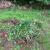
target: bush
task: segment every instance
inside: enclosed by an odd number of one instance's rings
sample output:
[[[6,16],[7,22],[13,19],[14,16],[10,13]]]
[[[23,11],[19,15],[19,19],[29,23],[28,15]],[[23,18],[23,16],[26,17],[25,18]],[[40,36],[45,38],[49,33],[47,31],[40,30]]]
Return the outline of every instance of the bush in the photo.
[[[35,2],[39,1],[46,4],[50,4],[50,0],[9,0],[11,1],[18,4],[28,4],[30,1]]]
[[[36,1],[40,1],[44,3],[45,4],[50,4],[50,0],[38,0]]]
[[[24,38],[28,39],[29,37],[29,41],[31,37],[33,39],[39,36],[40,31],[38,31],[42,29],[42,25],[41,22],[37,21],[32,22],[30,21],[22,21],[21,23],[15,26],[11,27],[9,35],[9,39],[10,37],[12,41],[13,39],[17,40],[15,39],[22,39]]]

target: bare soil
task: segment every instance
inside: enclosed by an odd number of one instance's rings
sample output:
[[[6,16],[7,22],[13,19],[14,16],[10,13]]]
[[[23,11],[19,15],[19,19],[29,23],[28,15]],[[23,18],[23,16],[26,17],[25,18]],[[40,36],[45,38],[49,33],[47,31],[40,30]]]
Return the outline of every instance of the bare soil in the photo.
[[[20,21],[16,19],[9,19],[1,21],[1,23],[4,23],[10,25],[15,25],[20,23]]]
[[[13,4],[9,1],[0,1],[0,9],[7,8],[13,6]]]

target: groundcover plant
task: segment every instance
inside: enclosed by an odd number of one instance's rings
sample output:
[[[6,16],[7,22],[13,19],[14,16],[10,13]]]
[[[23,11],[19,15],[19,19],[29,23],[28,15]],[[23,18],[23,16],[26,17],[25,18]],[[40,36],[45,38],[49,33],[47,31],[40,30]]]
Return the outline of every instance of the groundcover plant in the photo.
[[[31,21],[26,21],[24,20],[24,21],[23,20],[21,21],[17,24],[16,25],[8,26],[6,27],[6,25],[5,26],[3,25],[0,30],[1,30],[0,35],[1,37],[0,37],[0,43],[2,47],[4,47],[4,49],[6,49],[7,50],[7,46],[8,48],[10,50],[10,49],[15,49],[15,47],[17,47],[18,45],[21,47],[19,49],[22,49],[23,48],[24,49],[25,48],[25,49],[28,48],[29,49],[30,46],[30,49],[32,49],[32,46],[34,49],[40,49],[41,47],[43,47],[43,44],[42,45],[40,44],[42,42],[43,43],[43,40],[45,40],[43,39],[45,35],[44,30],[42,25],[43,24],[42,21],[38,21],[38,20],[31,20]],[[7,25],[11,25],[10,23],[8,24]],[[37,46],[35,46],[36,44]],[[15,19],[12,19],[15,20]],[[23,46],[25,46],[23,47]],[[4,27],[4,28],[3,27]],[[6,28],[5,27],[6,27]],[[22,47],[22,48],[21,48]],[[35,48],[36,47],[36,48]],[[16,49],[17,49],[17,48]]]
[[[0,50],[50,50],[50,3],[49,5],[50,1],[48,0],[17,0],[19,1],[15,0],[0,0]]]

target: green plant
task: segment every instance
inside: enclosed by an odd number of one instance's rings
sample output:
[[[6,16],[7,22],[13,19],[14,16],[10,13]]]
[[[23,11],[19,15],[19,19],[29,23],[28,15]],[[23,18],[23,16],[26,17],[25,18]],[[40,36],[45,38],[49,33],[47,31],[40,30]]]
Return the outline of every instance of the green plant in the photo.
[[[10,31],[11,30],[9,34],[10,38],[12,37],[12,40],[14,38],[14,39],[23,39],[23,38],[26,38],[27,36],[28,38],[34,38],[39,36],[39,30],[42,29],[42,24],[39,21],[36,21],[36,22],[34,21],[33,23],[32,21],[23,21],[19,24],[15,26],[11,27]],[[29,36],[29,37],[28,37]]]

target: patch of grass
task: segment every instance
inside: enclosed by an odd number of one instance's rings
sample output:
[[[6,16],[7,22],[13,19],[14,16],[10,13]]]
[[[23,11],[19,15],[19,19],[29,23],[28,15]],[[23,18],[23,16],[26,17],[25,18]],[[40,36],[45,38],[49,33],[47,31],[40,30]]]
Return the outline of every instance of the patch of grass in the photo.
[[[9,9],[0,10],[0,20],[4,20],[4,19],[12,19],[12,18],[15,18],[23,21],[38,21],[38,22],[42,22],[43,24],[42,24],[42,27],[43,27],[44,31],[43,33],[45,33],[45,38],[44,38],[44,47],[45,47],[45,50],[50,50],[50,22],[48,23],[48,20],[50,20],[50,15],[46,16],[45,15],[42,15],[43,12],[45,12],[43,10],[35,10],[34,8],[33,10],[19,10],[19,9],[11,9],[11,10]],[[5,29],[5,30],[10,29],[13,26],[7,25],[2,23],[0,24],[0,29]],[[49,14],[50,14],[50,10],[47,10]],[[20,48],[18,45],[17,49],[19,50]],[[24,24],[24,26],[22,26],[22,29],[23,27],[27,26]],[[20,29],[18,25],[18,28]],[[41,27],[40,25],[39,27]],[[33,49],[30,49],[33,50]],[[10,33],[10,34],[12,34]],[[28,23],[27,23],[28,24]],[[37,24],[37,23],[36,24]],[[23,35],[24,36],[24,35]],[[18,49],[19,48],[19,49]],[[48,48],[49,48],[49,49]],[[15,50],[16,50],[16,49]],[[36,49],[35,50],[36,50]],[[38,49],[37,50],[38,50]]]
[[[33,20],[31,19],[35,20],[33,19],[39,19],[44,20],[45,17],[42,15],[41,14],[42,11],[38,10],[33,10],[35,9],[31,10],[21,10],[15,9],[17,10],[0,10],[0,20],[3,19],[12,18],[16,17],[15,18],[23,20]]]

